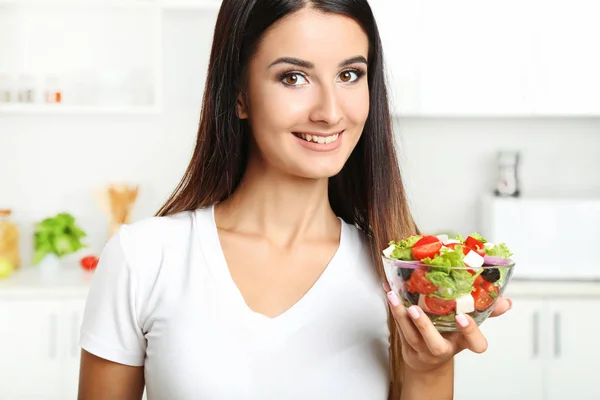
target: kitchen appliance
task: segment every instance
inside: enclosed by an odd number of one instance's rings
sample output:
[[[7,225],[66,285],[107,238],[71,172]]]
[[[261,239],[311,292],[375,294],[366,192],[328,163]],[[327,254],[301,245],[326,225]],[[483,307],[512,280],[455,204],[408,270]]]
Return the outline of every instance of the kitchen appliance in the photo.
[[[504,242],[510,247],[514,254],[513,258],[516,263],[512,279],[559,280],[600,280],[600,198],[547,198],[539,197],[503,198],[488,195],[481,199],[479,230],[483,237],[493,243]]]

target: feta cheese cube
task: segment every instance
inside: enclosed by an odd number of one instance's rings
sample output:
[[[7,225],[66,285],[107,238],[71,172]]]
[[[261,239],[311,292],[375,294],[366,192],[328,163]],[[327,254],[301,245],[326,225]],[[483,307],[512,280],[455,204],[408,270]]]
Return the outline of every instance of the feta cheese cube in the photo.
[[[476,269],[481,267],[482,266],[484,262],[484,258],[476,252],[472,250],[464,257],[464,262],[468,267]]]
[[[442,243],[445,245],[454,244],[458,244],[462,243],[458,240],[454,239],[449,239]]]
[[[395,245],[390,245],[389,247],[384,250],[383,251],[384,256],[388,258],[390,258],[393,251],[395,247]]]
[[[441,234],[436,236],[438,240],[444,244],[449,240],[449,239],[448,235],[444,234]]]
[[[474,300],[471,294],[467,294],[457,298],[456,301],[456,312],[459,313],[470,313],[474,311],[475,310],[474,305]]]

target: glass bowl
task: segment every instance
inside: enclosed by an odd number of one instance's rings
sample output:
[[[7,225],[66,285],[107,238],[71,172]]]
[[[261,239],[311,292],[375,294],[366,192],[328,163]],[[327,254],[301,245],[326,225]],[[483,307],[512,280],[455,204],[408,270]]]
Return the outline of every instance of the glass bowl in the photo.
[[[452,267],[432,266],[416,261],[403,261],[389,258],[382,256],[386,277],[391,288],[406,306],[417,305],[426,313],[438,331],[443,332],[459,331],[455,318],[457,313],[470,315],[478,326],[486,320],[493,310],[497,298],[504,293],[512,275],[515,263],[511,259],[507,265],[485,265],[479,268],[471,268],[463,266]]]

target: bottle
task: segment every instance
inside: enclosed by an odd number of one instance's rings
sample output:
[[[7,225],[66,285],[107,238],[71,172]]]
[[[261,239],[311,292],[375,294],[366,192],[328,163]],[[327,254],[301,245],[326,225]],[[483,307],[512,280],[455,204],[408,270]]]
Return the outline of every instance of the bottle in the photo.
[[[19,230],[16,224],[11,219],[12,211],[8,209],[0,209],[0,258],[7,258],[13,265],[14,269],[18,269],[20,265],[19,244]]]
[[[36,84],[35,77],[30,74],[22,74],[19,79],[18,98],[19,103],[34,103],[37,101],[36,96]]]
[[[61,103],[62,99],[62,93],[60,89],[60,81],[58,77],[54,75],[49,75],[46,77],[45,88],[45,99],[46,103]]]
[[[519,197],[521,192],[519,186],[518,169],[520,158],[519,152],[515,151],[500,151],[497,155],[498,173],[499,171],[497,186],[496,184],[495,195],[501,197]]]
[[[13,101],[12,96],[12,85],[11,78],[8,74],[0,73],[0,103],[10,103]]]

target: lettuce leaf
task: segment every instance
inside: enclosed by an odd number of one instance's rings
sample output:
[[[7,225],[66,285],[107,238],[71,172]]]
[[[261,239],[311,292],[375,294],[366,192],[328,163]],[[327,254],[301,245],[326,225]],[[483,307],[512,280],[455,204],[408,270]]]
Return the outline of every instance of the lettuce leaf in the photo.
[[[487,240],[480,235],[479,233],[475,232],[470,235],[470,236],[475,239],[485,244],[486,242],[487,244]]]
[[[417,241],[423,237],[420,235],[413,235],[405,239],[397,242],[391,241],[388,245],[396,245],[390,257],[391,258],[401,260],[409,261],[413,260],[412,253],[411,249]]]
[[[466,270],[460,270],[454,269],[449,274],[441,271],[430,272],[425,276],[428,280],[440,288],[430,296],[445,299],[454,299],[468,294],[472,291],[474,282],[480,272],[473,275]]]
[[[464,261],[464,255],[461,247],[457,245],[456,251],[449,248],[443,248],[440,250],[440,254],[436,255],[433,259],[429,258],[426,258],[420,261],[433,267],[451,267],[465,266]],[[447,272],[449,273],[451,269],[446,268]]]
[[[510,258],[513,254],[505,243],[501,243],[489,248],[486,249],[486,254],[490,256],[501,257],[501,258],[510,259]]]

